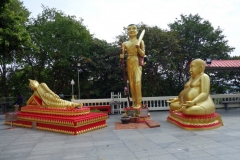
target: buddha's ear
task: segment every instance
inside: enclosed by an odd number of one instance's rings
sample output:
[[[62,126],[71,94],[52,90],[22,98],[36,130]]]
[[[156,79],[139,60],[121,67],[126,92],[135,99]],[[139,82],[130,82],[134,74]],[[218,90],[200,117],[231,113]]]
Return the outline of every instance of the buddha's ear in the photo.
[[[200,65],[200,69],[201,73],[204,72],[204,66],[202,65]]]

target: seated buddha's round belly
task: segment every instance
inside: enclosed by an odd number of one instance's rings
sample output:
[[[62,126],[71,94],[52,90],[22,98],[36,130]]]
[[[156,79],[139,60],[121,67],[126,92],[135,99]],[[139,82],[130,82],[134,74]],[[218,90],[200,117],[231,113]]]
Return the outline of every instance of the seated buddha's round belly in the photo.
[[[192,100],[200,94],[200,87],[192,87],[194,88],[189,88],[187,93],[186,91],[184,95],[184,100],[187,101],[191,101]]]

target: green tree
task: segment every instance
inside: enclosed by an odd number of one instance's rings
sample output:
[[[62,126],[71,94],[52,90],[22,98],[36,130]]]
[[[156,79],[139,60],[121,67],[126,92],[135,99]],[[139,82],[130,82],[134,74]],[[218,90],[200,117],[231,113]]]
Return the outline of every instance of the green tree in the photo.
[[[26,48],[25,53],[26,53],[24,59],[25,73],[28,77],[26,79],[30,78],[38,80],[40,82],[45,82],[55,93],[63,92],[61,91],[70,93],[70,83],[71,79],[77,80],[77,73],[76,64],[81,63],[83,67],[86,60],[90,54],[89,47],[92,41],[92,36],[83,24],[83,19],[78,19],[74,16],[65,15],[62,11],[58,11],[54,8],[50,8],[42,6],[43,10],[41,14],[40,14],[35,18],[30,19],[28,29],[32,39],[32,42],[38,47],[38,51],[31,48]]]
[[[180,41],[181,49],[181,53],[179,53],[184,55],[186,61],[189,62],[194,59],[199,58],[206,60],[206,58],[217,59],[226,59],[230,57],[229,54],[235,49],[232,47],[228,46],[228,41],[224,39],[227,37],[222,34],[223,32],[220,28],[214,29],[214,28],[209,21],[205,20],[198,15],[199,14],[194,15],[190,14],[189,16],[185,15],[180,15],[181,19],[180,20],[176,19],[174,23],[170,23],[169,26],[172,32],[173,31],[178,32],[178,37]]]
[[[0,3],[0,13],[4,11],[5,7],[5,5],[9,3],[11,1],[9,0],[1,0]]]
[[[194,15],[190,14],[191,15],[180,15],[181,19],[176,19],[174,23],[169,23],[170,30],[176,32],[178,35],[179,44],[182,50],[177,54],[182,58],[174,58],[174,64],[178,64],[180,67],[178,71],[180,76],[182,72],[185,76],[185,77],[189,76],[188,71],[188,66],[193,59],[200,58],[204,60],[208,58],[213,59],[230,59],[230,54],[235,48],[228,46],[228,40],[225,40],[226,36],[223,35],[223,31],[219,27],[216,29],[212,26],[210,22],[201,18],[198,14]],[[214,74],[215,76],[218,75],[224,75],[222,74]],[[218,90],[224,90],[222,89],[216,89],[215,87],[215,91]],[[219,76],[218,79],[222,79]],[[218,86],[220,85],[215,85]]]
[[[27,31],[26,30],[26,23],[28,19],[29,13],[29,12],[23,5],[19,0],[13,0],[9,1],[3,0],[5,1],[1,1],[0,24],[0,67],[1,83],[0,87],[6,97],[8,96],[8,87],[9,89],[8,82],[7,84],[9,78],[8,75],[9,71],[14,71],[14,68],[10,68],[15,65],[14,64],[22,59],[24,46],[25,47],[29,46],[31,45],[30,41],[30,37]]]
[[[94,39],[90,49],[91,54],[89,59],[89,63],[87,63],[86,68],[89,72],[89,80],[84,87],[84,91],[85,98],[109,98],[111,92],[123,92],[124,84],[123,86],[122,72],[119,55],[120,53],[120,47],[117,45],[110,44],[105,41],[100,40],[98,39]]]

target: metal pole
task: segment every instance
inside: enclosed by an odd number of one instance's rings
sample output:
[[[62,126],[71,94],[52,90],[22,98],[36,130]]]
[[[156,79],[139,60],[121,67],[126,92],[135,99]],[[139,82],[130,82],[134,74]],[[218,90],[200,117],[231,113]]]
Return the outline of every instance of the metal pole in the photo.
[[[80,100],[80,91],[79,78],[79,69],[78,72],[78,96]]]
[[[74,92],[73,83],[72,86],[72,99],[74,99]]]
[[[73,78],[71,82],[72,88],[72,99],[74,99],[74,90],[73,85],[75,84],[73,80]]]
[[[72,86],[72,96],[74,94],[73,87],[73,83]]]
[[[78,96],[80,100],[80,85],[79,78],[79,74],[81,70],[80,69],[81,63],[77,63],[77,67],[78,75]]]

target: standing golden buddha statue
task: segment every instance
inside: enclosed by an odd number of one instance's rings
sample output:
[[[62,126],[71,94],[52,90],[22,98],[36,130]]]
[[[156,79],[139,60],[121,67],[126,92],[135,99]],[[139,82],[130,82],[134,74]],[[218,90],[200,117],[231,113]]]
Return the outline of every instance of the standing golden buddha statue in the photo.
[[[127,27],[127,31],[129,38],[129,40],[123,43],[122,46],[122,53],[120,54],[120,58],[124,58],[124,55],[126,51],[127,53],[127,58],[126,62],[127,68],[128,81],[129,79],[130,92],[132,96],[133,106],[131,107],[136,108],[140,108],[142,105],[142,94],[141,90],[142,80],[142,67],[143,66],[139,65],[139,61],[138,56],[144,57],[145,55],[145,50],[144,41],[139,38],[138,40],[137,38],[138,30],[136,25],[132,24],[131,24]],[[139,43],[140,40],[140,45]]]

